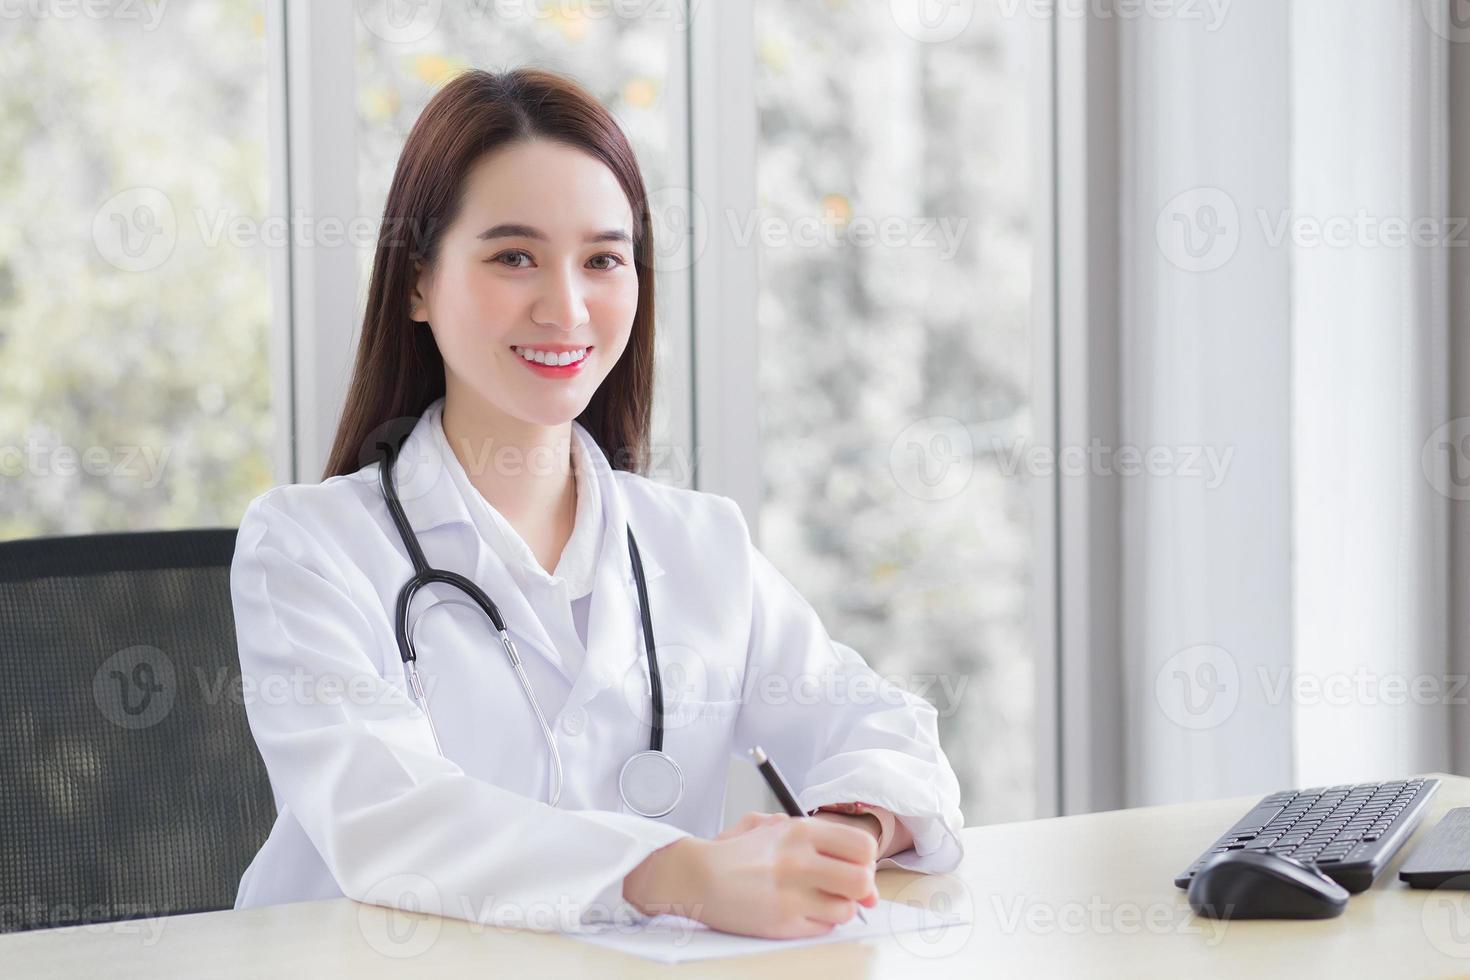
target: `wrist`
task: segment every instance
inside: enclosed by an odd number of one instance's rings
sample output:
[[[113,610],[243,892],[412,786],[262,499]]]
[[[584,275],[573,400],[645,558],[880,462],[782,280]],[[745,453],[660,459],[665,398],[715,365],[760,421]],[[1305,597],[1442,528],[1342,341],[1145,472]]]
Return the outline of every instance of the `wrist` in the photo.
[[[820,809],[812,815],[818,818],[846,824],[863,830],[871,834],[880,847],[883,841],[883,824],[877,815],[869,812],[861,812],[853,813]]]
[[[623,879],[623,898],[642,914],[651,916],[666,913],[692,918],[703,901],[705,874],[705,840],[691,836],[682,838],[651,853]]]

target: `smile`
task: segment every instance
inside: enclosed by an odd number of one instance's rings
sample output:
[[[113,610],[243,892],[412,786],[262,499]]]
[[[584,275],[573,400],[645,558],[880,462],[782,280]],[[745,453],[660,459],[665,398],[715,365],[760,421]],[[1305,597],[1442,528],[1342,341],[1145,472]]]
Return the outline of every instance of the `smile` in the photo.
[[[562,351],[551,351],[527,347],[512,346],[511,350],[518,354],[522,359],[532,363],[554,367],[559,366],[563,367],[583,361],[591,347],[585,347]]]

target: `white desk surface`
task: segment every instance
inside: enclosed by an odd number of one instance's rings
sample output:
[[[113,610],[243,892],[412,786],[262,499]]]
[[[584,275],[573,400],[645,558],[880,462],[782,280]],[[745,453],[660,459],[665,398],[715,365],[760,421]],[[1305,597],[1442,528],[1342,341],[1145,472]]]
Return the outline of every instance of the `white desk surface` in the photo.
[[[856,943],[800,948],[731,960],[661,966],[562,936],[509,930],[339,900],[0,935],[0,975],[22,977],[132,976],[369,978],[406,976],[741,977],[853,980],[866,977],[1165,976],[1198,980],[1205,977],[1470,977],[1470,893],[1415,891],[1397,881],[1397,866],[1446,809],[1470,804],[1470,778],[1444,777],[1422,827],[1370,890],[1352,898],[1342,917],[1317,921],[1217,921],[1196,918],[1171,880],[1258,798],[1254,797],[966,829],[966,860],[953,876],[925,876],[890,870],[878,875],[884,898],[971,910],[972,922],[934,935],[915,933]]]

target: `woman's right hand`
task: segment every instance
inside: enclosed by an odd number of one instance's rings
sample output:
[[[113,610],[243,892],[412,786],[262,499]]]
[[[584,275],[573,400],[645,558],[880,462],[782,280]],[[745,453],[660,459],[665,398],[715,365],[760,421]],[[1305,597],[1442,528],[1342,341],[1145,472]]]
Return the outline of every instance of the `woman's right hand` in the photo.
[[[669,911],[692,918],[721,931],[765,938],[796,938],[820,935],[855,916],[858,904],[871,908],[877,901],[874,873],[877,846],[872,834],[840,823],[775,815],[748,816],[713,840],[687,838],[653,853],[625,879],[624,896],[645,913]]]

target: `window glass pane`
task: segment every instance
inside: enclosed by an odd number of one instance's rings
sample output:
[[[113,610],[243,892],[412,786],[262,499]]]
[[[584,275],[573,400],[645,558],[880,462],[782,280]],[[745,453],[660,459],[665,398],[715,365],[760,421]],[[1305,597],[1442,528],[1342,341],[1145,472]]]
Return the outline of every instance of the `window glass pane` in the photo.
[[[686,25],[680,3],[472,3],[455,1],[423,8],[422,16],[396,27],[378,17],[359,17],[357,30],[358,140],[358,187],[362,213],[380,220],[396,162],[414,122],[435,92],[455,74],[469,68],[500,72],[518,67],[538,67],[572,77],[612,112],[634,148],[658,220],[658,205],[667,187],[681,187],[682,135],[667,88],[682,72]],[[654,398],[653,444],[665,446],[684,442],[674,437],[668,397]],[[681,312],[666,301],[665,274],[660,273],[656,332],[663,337]],[[656,387],[673,371],[688,372],[687,364],[670,362],[670,344],[661,340],[656,347]],[[359,251],[359,315],[364,308],[374,249],[368,246]],[[693,481],[686,465],[665,465],[652,477],[686,485]]]
[[[270,448],[275,438],[267,354],[271,305],[266,255],[249,234],[268,207],[265,28],[263,0],[200,0],[187,4],[16,4],[0,30],[0,385],[0,537],[235,524],[250,499],[274,483]]]
[[[996,446],[1021,446],[1030,436],[1032,206],[1030,17],[1003,18],[993,4],[950,5],[971,14],[958,34],[898,17],[907,5],[878,0],[802,4],[757,0],[758,203],[761,210],[758,307],[760,426],[765,495],[760,512],[761,547],[814,606],[835,639],[858,650],[876,670],[935,703],[945,749],[961,777],[967,823],[1026,818],[1035,810],[1035,757],[1029,488],[1006,468],[1011,457]]]

